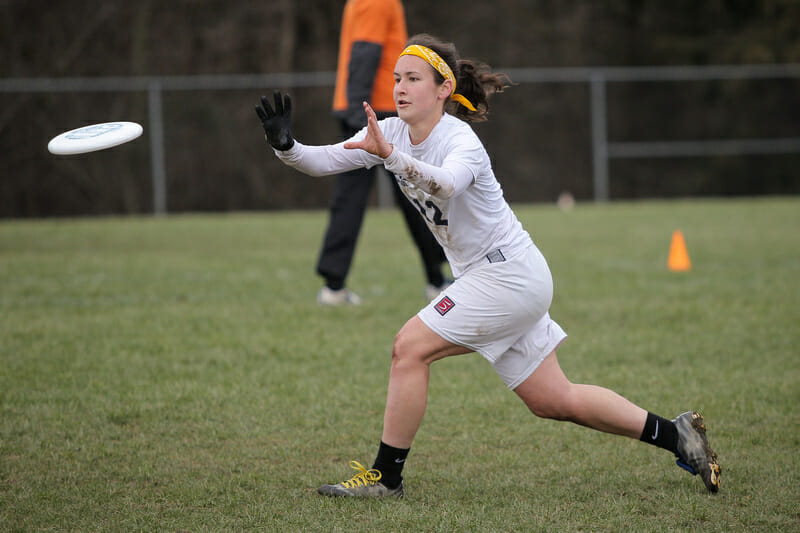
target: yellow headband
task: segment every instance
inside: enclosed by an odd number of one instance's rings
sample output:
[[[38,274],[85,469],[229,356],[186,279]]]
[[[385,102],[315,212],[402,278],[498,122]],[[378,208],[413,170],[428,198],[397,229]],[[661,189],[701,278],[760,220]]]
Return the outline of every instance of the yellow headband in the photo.
[[[411,55],[422,58],[446,79],[452,81],[452,92],[449,98],[460,103],[468,109],[475,112],[476,110],[472,103],[464,96],[456,93],[456,80],[452,70],[444,60],[432,49],[419,45],[409,45],[399,56],[407,55]]]

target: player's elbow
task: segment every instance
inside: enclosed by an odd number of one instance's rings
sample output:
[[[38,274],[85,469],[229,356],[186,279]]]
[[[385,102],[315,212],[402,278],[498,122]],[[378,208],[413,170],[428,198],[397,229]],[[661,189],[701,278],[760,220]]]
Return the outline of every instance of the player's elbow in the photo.
[[[432,180],[428,181],[428,193],[435,198],[442,200],[447,200],[453,196],[455,191],[454,184],[447,182],[442,183]]]

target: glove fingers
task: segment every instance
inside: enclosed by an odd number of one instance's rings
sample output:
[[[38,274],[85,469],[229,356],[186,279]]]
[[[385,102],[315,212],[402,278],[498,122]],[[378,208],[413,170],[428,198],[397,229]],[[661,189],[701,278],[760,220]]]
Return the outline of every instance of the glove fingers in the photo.
[[[267,118],[271,118],[275,116],[275,112],[266,97],[267,96],[261,96],[261,102],[265,112],[265,114]]]
[[[255,106],[255,110],[257,114],[262,122],[266,121],[268,118],[261,106]]]
[[[288,92],[284,97],[284,104],[283,102],[284,114],[288,117],[292,116],[291,115],[291,111],[292,107],[291,98]]]
[[[280,91],[276,89],[273,94],[275,105],[275,113],[281,117],[284,113],[284,107]]]

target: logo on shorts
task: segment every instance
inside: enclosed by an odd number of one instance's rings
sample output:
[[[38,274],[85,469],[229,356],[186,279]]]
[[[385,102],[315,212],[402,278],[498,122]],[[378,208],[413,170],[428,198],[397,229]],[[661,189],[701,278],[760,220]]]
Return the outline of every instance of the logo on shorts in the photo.
[[[436,310],[439,314],[443,316],[453,308],[455,304],[449,297],[445,296],[434,306]]]

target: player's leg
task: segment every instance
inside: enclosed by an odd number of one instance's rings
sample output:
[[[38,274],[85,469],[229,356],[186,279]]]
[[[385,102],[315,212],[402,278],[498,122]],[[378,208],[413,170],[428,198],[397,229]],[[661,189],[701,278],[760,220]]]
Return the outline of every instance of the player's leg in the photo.
[[[647,411],[608,389],[592,385],[573,384],[566,377],[561,369],[554,350],[533,373],[514,390],[533,413],[544,418],[569,421],[601,431],[637,439],[670,451],[677,457],[679,466],[696,475],[700,475],[707,489],[713,493],[719,490],[721,469],[715,453],[708,442],[702,416],[695,412],[687,412],[672,420],[668,420]]]
[[[382,439],[387,444],[400,448],[409,448],[421,423],[426,407],[430,365],[435,361],[448,356],[470,353],[469,349],[450,343],[431,330],[418,316],[414,316],[404,326],[396,336],[393,348]]]
[[[393,349],[382,437],[377,456],[372,468],[368,470],[357,463],[350,463],[358,472],[352,479],[333,485],[324,485],[317,490],[320,494],[333,496],[388,497],[402,497],[404,493],[401,473],[411,445],[424,416],[427,402],[430,365],[435,361],[451,355],[468,353],[472,350],[448,342],[428,328],[419,317],[414,316],[404,326],[396,336]]]
[[[641,408],[609,389],[591,385],[573,384],[565,376],[560,366],[555,352],[551,352],[540,365],[533,374],[513,390],[535,415],[545,418],[569,421],[598,430],[639,439],[647,418],[647,411]]]

